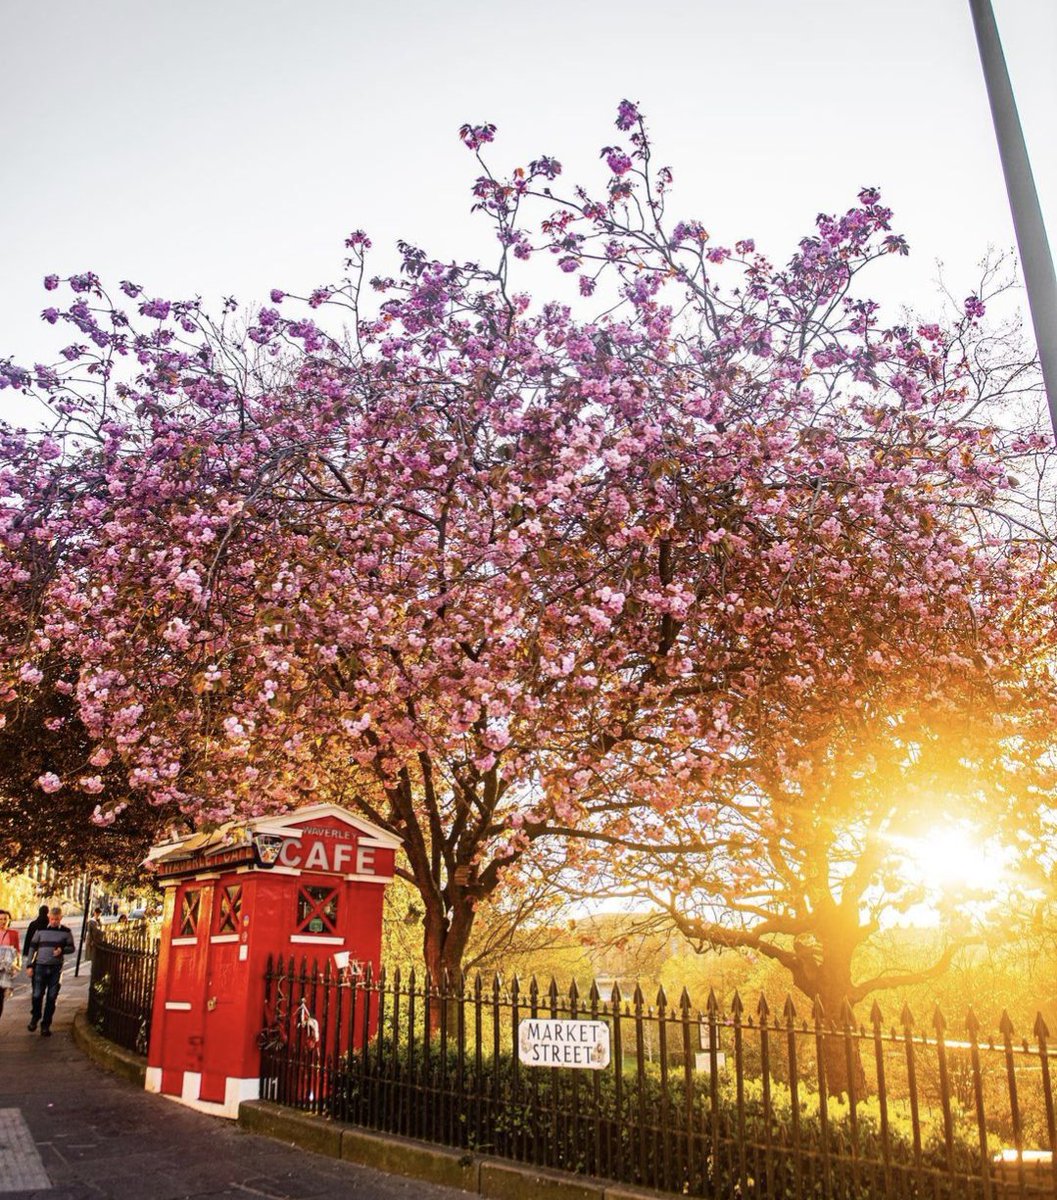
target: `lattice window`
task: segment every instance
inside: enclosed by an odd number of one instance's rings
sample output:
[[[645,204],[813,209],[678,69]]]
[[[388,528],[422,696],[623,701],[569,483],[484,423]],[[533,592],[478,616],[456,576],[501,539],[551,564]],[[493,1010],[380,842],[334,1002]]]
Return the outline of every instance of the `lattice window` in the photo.
[[[201,889],[188,889],[182,894],[178,931],[178,937],[196,937],[201,907]]]
[[[242,904],[242,888],[240,884],[224,886],[219,893],[219,904],[217,934],[237,933],[241,922]]]
[[[311,934],[333,934],[336,928],[338,913],[338,890],[329,887],[305,885],[299,888],[297,922],[299,932]]]

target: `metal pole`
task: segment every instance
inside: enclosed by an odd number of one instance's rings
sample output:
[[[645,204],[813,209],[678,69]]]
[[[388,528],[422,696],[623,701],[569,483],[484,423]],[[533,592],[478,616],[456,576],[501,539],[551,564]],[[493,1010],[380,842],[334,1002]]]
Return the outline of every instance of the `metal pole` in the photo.
[[[1057,280],[1032,172],[990,0],[970,0],[970,4],[1018,245],[1054,435],[1057,440]]]
[[[89,878],[85,889],[84,897],[82,923],[75,964],[74,976],[78,977],[82,955],[89,919],[92,884],[93,880]]]

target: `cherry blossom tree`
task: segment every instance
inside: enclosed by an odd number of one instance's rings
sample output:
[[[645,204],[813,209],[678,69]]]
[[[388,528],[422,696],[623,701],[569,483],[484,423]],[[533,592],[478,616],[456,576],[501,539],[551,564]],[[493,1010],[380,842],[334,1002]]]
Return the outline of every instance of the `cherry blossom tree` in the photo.
[[[40,394],[55,413],[54,428],[34,438],[6,430],[0,477],[0,590],[14,602],[1,628],[0,706],[11,721],[49,687],[68,693],[91,753],[36,777],[42,794],[77,793],[104,824],[119,818],[131,797],[208,823],[329,798],[350,804],[405,841],[404,873],[422,895],[426,963],[434,973],[459,969],[477,911],[542,838],[567,837],[574,866],[586,831],[620,845],[691,827],[702,846],[728,841],[731,804],[748,815],[765,742],[779,805],[797,810],[812,760],[848,759],[852,734],[812,706],[842,694],[849,708],[897,723],[935,697],[960,713],[953,683],[973,665],[978,683],[1033,665],[1049,633],[1002,626],[990,614],[1049,585],[1036,537],[1009,537],[998,519],[1015,520],[1011,466],[1041,452],[1044,439],[970,411],[957,337],[936,325],[882,327],[876,306],[857,295],[858,275],[879,257],[906,250],[872,188],[842,218],[823,217],[786,267],[776,269],[748,241],[722,248],[694,221],[667,222],[671,172],[656,169],[638,108],[624,101],[616,123],[629,142],[602,152],[610,177],[601,199],[552,194],[561,166],[546,156],[501,178],[483,166],[492,126],[465,126],[462,140],[482,161],[475,202],[498,236],[496,265],[446,263],[402,243],[399,274],[367,280],[368,238],[350,235],[344,280],[296,299],[279,290],[239,329],[235,302],[215,321],[197,303],[154,299],[127,281],[119,302],[89,273],[45,281],[74,295],[43,318],[77,333],[58,367],[3,365],[0,382]],[[574,295],[540,304],[515,287],[521,261],[553,259]],[[984,315],[973,295],[954,330],[959,337]],[[104,796],[101,772],[118,769],[126,787]]]

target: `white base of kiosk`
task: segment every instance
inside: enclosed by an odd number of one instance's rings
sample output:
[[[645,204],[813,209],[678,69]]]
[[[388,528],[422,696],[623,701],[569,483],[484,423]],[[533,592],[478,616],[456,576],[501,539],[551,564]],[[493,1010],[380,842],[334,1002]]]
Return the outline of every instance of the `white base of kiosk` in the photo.
[[[258,1098],[260,1090],[260,1077],[246,1078],[227,1078],[225,1082],[225,1097],[222,1103],[198,1099],[201,1083],[201,1074],[197,1072],[183,1072],[181,1096],[161,1092],[162,1070],[157,1067],[146,1067],[145,1090],[209,1115],[233,1119],[237,1118],[240,1104],[244,1101]]]

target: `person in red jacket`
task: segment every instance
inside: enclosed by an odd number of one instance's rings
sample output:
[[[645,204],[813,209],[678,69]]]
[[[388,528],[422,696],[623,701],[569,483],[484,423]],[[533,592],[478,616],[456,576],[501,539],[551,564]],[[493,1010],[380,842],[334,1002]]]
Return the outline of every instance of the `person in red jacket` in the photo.
[[[0,1015],[2,1015],[6,998],[13,987],[20,960],[18,934],[11,926],[12,917],[10,912],[0,909]]]

